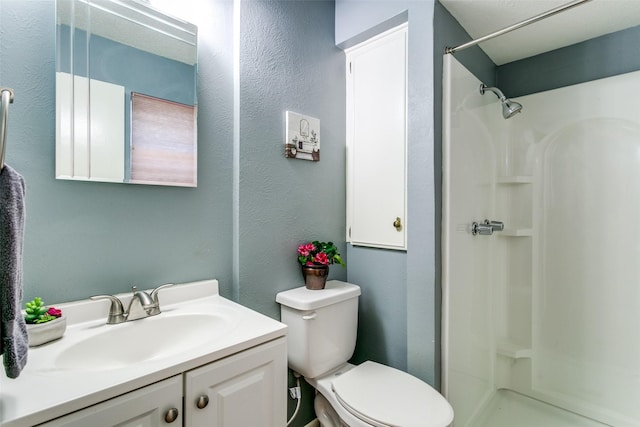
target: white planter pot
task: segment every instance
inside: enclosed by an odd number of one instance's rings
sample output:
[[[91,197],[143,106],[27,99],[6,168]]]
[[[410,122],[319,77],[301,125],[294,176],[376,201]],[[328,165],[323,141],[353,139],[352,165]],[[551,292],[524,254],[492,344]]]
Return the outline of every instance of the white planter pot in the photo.
[[[66,329],[66,317],[62,316],[54,320],[45,323],[37,324],[27,324],[27,328],[29,344],[29,347],[35,347],[60,338],[63,336]]]

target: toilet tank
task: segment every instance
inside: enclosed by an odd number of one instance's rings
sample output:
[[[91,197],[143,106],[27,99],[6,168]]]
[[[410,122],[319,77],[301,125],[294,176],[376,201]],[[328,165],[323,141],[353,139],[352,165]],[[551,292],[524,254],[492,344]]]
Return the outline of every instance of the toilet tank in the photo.
[[[351,357],[355,348],[357,329],[358,307],[358,297],[361,293],[359,286],[344,282],[333,280],[327,282],[325,289],[319,290],[311,290],[301,287],[278,293],[275,300],[281,304],[281,321],[288,326],[287,338],[289,367],[307,378],[315,378],[336,368],[347,362]]]

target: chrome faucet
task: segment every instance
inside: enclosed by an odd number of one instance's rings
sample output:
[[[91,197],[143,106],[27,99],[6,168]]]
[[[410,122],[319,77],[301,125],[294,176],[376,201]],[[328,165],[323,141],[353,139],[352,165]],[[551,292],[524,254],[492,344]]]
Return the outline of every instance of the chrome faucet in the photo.
[[[111,305],[107,320],[107,324],[118,324],[123,322],[136,320],[156,315],[161,313],[158,296],[158,291],[174,284],[165,284],[154,289],[149,296],[147,292],[137,290],[136,286],[132,286],[132,292],[133,294],[126,311],[124,311],[122,301],[117,297],[109,295],[100,295],[89,297],[93,300],[110,299]]]
[[[150,311],[152,310],[154,303],[153,299],[144,291],[138,291],[135,285],[131,289],[133,296],[130,301],[126,312],[125,313],[126,320],[129,321],[135,320],[151,316]]]

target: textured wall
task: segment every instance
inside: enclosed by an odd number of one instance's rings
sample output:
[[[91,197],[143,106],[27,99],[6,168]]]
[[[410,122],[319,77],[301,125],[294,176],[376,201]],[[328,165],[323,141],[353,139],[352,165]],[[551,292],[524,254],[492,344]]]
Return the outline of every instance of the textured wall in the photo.
[[[236,260],[234,276],[234,293],[240,303],[279,319],[279,306],[275,301],[276,292],[304,285],[296,257],[297,244],[316,239],[336,242],[349,267],[351,263],[345,252],[345,75],[344,54],[335,46],[333,37],[334,5],[332,1],[241,1],[240,21],[239,96],[238,134],[236,138],[237,168],[236,197],[234,218],[237,234],[234,248]],[[321,157],[319,162],[284,158],[285,110],[290,110],[320,119]],[[303,396],[301,410],[291,426],[303,426],[313,419],[313,389],[302,380]],[[330,271],[330,279],[346,280],[346,270],[335,264]],[[291,415],[293,401],[289,398]]]
[[[199,185],[196,189],[66,181],[54,180],[55,100],[54,83],[55,61],[55,2],[51,0],[0,0],[0,85],[15,89],[15,101],[9,112],[6,161],[23,175],[27,183],[24,270],[25,300],[38,295],[51,303],[85,298],[92,294],[124,292],[133,284],[149,287],[168,282],[180,282],[212,277],[220,279],[222,293],[231,295],[231,188],[232,121],[231,2],[219,1],[203,6],[197,18],[200,29],[199,98]]]
[[[239,234],[237,243],[238,271],[236,284],[240,303],[279,319],[279,307],[275,302],[275,293],[303,285],[296,254],[297,244],[316,239],[336,242],[344,255],[345,249],[345,77],[344,54],[333,43],[334,6],[330,1],[243,1],[241,9],[240,41],[239,132],[239,195],[237,213]],[[320,119],[321,158],[319,162],[284,158],[285,110],[290,110]],[[335,264],[330,270],[330,278],[346,280],[346,270]]]

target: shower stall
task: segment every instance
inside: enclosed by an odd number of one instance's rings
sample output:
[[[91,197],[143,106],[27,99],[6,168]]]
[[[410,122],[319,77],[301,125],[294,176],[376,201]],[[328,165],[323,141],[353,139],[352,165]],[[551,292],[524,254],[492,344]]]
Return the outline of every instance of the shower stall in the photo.
[[[443,391],[455,410],[454,427],[541,427],[640,426],[640,233],[637,225],[640,219],[640,71],[520,97],[512,101],[522,105],[521,113],[504,120],[499,98],[480,94],[481,82],[452,55],[444,55],[443,94]]]

